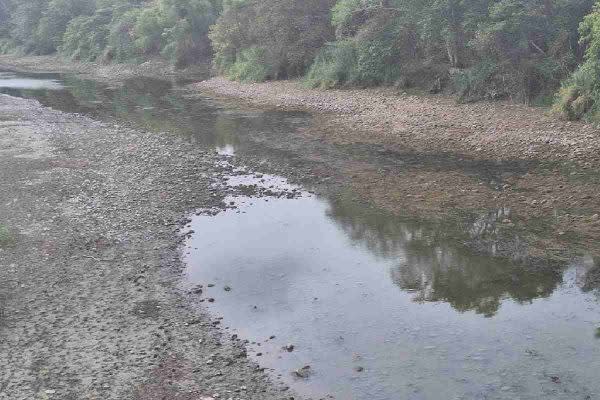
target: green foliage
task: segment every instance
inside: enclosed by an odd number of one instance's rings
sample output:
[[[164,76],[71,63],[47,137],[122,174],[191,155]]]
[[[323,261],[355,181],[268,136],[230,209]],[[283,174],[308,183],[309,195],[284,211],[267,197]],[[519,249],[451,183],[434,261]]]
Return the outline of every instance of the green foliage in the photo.
[[[74,19],[70,22],[63,37],[62,43],[59,49],[61,53],[76,60],[93,61],[101,57],[107,44],[109,33],[109,25],[112,19],[112,9],[106,9],[98,12],[92,16],[81,16]]]
[[[0,247],[6,246],[14,242],[14,238],[13,236],[7,227],[1,224],[0,225]]]
[[[113,12],[113,19],[110,25],[107,41],[107,47],[104,52],[104,58],[108,61],[124,62],[137,61],[139,53],[135,43],[134,29],[140,13],[140,9],[131,9],[124,12]]]
[[[581,42],[587,45],[584,63],[565,81],[556,97],[553,111],[563,119],[572,120],[584,119],[600,121],[600,4],[597,4],[591,14],[586,16],[580,26]]]
[[[307,74],[306,80],[307,84],[313,87],[318,87],[328,89],[340,86],[346,83],[351,83],[356,81],[357,71],[357,60],[355,44],[351,41],[339,41],[327,45],[320,51]]]
[[[552,93],[576,66],[581,54],[577,41],[577,24],[592,7],[593,0],[389,0],[338,0],[332,9],[332,20],[338,41],[354,42],[356,65],[345,70],[354,72],[337,74],[335,66],[341,64],[334,58],[331,50],[317,58],[308,78],[312,85],[326,87],[344,84],[374,85],[401,82],[405,85],[420,84],[429,85],[428,89],[436,92],[445,88],[457,92],[462,100],[467,101],[482,99],[507,98],[529,102]]]
[[[16,0],[0,0],[0,51],[19,46],[25,53],[48,54],[58,51],[67,56],[83,60],[95,60],[101,58],[107,61],[136,61],[142,58],[149,58],[162,54],[178,66],[182,66],[211,58],[211,50],[208,35],[209,28],[215,21],[222,7],[221,0],[159,0],[153,1],[135,0],[30,0],[21,2]]]
[[[492,60],[486,60],[466,70],[462,71],[454,77],[454,85],[458,93],[460,101],[469,101],[479,99],[488,99],[492,100],[497,99],[506,95],[503,86],[494,80],[498,67]]]
[[[291,0],[249,0],[229,2],[225,4],[224,12],[210,32],[210,36],[215,53],[214,65],[218,72],[229,76],[236,75],[240,65],[247,67],[249,54],[243,51],[247,49],[262,48],[261,58],[264,65],[263,71],[269,71],[264,79],[279,79],[303,75],[311,65],[316,54],[325,42],[333,38],[333,30],[329,22],[330,9],[333,4],[332,0],[307,0],[302,2]],[[231,72],[230,68],[236,68],[235,74]]]
[[[270,67],[265,59],[266,53],[264,49],[256,47],[252,47],[241,51],[236,60],[227,70],[227,77],[231,79],[243,82],[261,82],[266,80],[273,74]]]
[[[596,121],[600,120],[600,82],[598,78],[600,71],[600,64],[592,62],[586,62],[565,82],[556,96],[555,103],[553,109],[554,113],[560,117],[567,120],[572,120],[587,119]]]
[[[310,86],[328,88],[349,85],[366,86],[395,84],[401,87],[420,86],[433,92],[444,91],[457,93],[461,101],[507,98],[531,103],[551,97],[562,84],[555,108],[563,117],[572,119],[594,115],[600,57],[600,8],[593,8],[594,0],[235,0],[0,0],[0,52],[18,51],[30,54],[48,54],[57,51],[72,59],[126,62],[137,62],[163,56],[178,68],[212,59],[215,71],[236,80],[255,81],[304,76]]]

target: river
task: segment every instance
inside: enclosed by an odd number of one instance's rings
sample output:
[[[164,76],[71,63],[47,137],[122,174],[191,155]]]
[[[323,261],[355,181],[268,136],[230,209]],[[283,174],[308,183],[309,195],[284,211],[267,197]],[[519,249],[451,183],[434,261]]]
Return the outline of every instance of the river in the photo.
[[[600,260],[584,253],[563,263],[525,262],[518,239],[509,244],[514,248],[513,257],[493,257],[491,249],[506,243],[492,241],[488,252],[476,251],[464,244],[485,235],[493,236],[497,223],[510,214],[510,209],[490,210],[470,220],[469,224],[396,216],[372,206],[360,206],[346,190],[334,196],[315,194],[310,188],[294,185],[284,176],[273,176],[257,170],[247,174],[233,174],[224,185],[287,189],[301,195],[284,198],[237,196],[225,200],[237,206],[212,216],[191,212],[193,234],[184,246],[187,285],[202,285],[210,312],[222,318],[222,329],[249,341],[250,356],[301,395],[319,398],[329,395],[341,399],[389,400],[394,399],[600,399],[600,294],[588,277],[598,274]],[[71,75],[14,73],[0,71],[0,93],[40,100],[43,105],[67,112],[84,114],[106,121],[117,121],[159,133],[177,135],[232,157],[259,159],[266,163],[284,162],[302,164],[304,151],[337,167],[351,158],[367,163],[398,163],[398,159],[382,158],[376,149],[329,145],[295,134],[311,123],[311,114],[299,112],[265,111],[240,107],[205,96],[189,96],[182,83],[138,78],[113,86]],[[528,165],[494,165],[481,171],[474,165],[472,173],[525,172]]]

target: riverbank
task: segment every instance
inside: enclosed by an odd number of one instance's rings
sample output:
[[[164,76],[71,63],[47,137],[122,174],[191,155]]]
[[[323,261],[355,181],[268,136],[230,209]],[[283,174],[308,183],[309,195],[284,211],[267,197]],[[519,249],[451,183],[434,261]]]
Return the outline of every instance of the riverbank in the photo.
[[[477,159],[510,160],[517,159],[559,161],[575,161],[587,169],[600,161],[600,131],[591,125],[578,122],[561,121],[549,115],[547,110],[502,102],[492,103],[459,104],[453,99],[442,96],[412,95],[388,88],[336,90],[327,91],[307,88],[297,81],[283,81],[252,84],[240,84],[219,77],[191,85],[195,89],[230,98],[239,99],[254,105],[290,110],[306,110],[327,115],[313,133],[341,144],[356,143],[380,144],[391,150],[410,150],[428,154],[453,153]]]
[[[208,208],[211,216],[231,205],[227,180],[237,166],[255,166],[252,181],[263,180],[268,173],[283,176],[321,194],[332,207],[319,213],[338,220],[352,239],[369,240],[372,234],[385,240],[387,228],[394,230],[405,225],[382,209],[419,221],[407,236],[421,241],[424,225],[431,227],[424,253],[435,248],[440,235],[471,255],[473,250],[523,264],[505,280],[495,273],[483,276],[478,273],[488,257],[463,272],[471,288],[503,286],[510,292],[524,281],[517,277],[524,271],[533,280],[534,298],[541,297],[538,271],[549,275],[567,265],[572,254],[597,254],[600,223],[595,170],[536,160],[504,161],[471,158],[446,152],[427,153],[364,142],[344,143],[317,134],[333,113],[304,114],[263,111],[273,106],[241,107],[238,100],[221,101],[163,82],[163,90],[145,90],[162,82],[138,79],[118,88],[68,76],[64,96],[36,94],[46,106],[88,115],[101,115],[101,122],[40,107],[36,101],[3,98],[8,104],[0,111],[5,141],[0,147],[0,200],[7,206],[0,210],[0,227],[7,226],[11,234],[0,260],[11,268],[0,272],[0,301],[8,328],[1,354],[7,354],[6,364],[26,365],[0,384],[16,393],[15,398],[64,394],[64,398],[79,398],[83,392],[93,398],[174,399],[195,400],[201,398],[272,399],[292,396],[283,384],[269,382],[255,364],[244,358],[245,345],[226,331],[226,320],[207,315],[201,306],[213,295],[216,308],[239,294],[247,283],[233,284],[215,278],[213,287],[183,286],[181,256],[195,250],[179,246],[191,230],[185,213]],[[274,357],[290,355],[278,342],[298,344],[277,333],[261,331],[256,344],[250,344],[247,353],[267,360],[270,346],[275,346]],[[118,114],[98,112],[101,107],[110,107],[119,96],[131,103]],[[585,274],[585,288],[599,287],[592,257],[585,257],[593,273]],[[275,198],[293,196],[270,187],[262,191]],[[243,184],[237,194],[250,195],[255,189]],[[95,90],[82,96],[78,89],[91,86]],[[290,379],[296,379],[287,368],[278,371]],[[300,343],[290,356],[296,357],[304,350]],[[289,214],[302,215],[302,208],[291,208]],[[426,272],[437,263],[429,261],[423,264]],[[198,142],[219,132],[215,141]],[[236,156],[217,155],[214,146],[222,152]],[[490,304],[487,291],[480,297]],[[202,236],[199,228],[192,238]]]
[[[137,399],[141,400],[234,398],[253,399],[281,399],[283,388],[270,381],[259,367],[246,357],[245,343],[219,329],[219,318],[207,315],[200,303],[205,300],[200,289],[182,287],[183,264],[180,260],[180,244],[189,232],[187,215],[191,211],[226,207],[222,201],[229,189],[212,186],[232,173],[231,160],[170,135],[156,135],[42,107],[38,102],[0,95],[0,216],[3,238],[0,242],[0,335],[0,399]]]
[[[71,73],[85,75],[97,80],[114,83],[136,77],[146,77],[158,79],[199,80],[209,76],[210,64],[198,65],[183,69],[175,69],[168,61],[161,59],[154,59],[140,64],[116,63],[107,64],[92,62],[71,61],[57,55],[49,56],[26,56],[0,55],[0,68],[8,69],[23,72],[46,72]]]
[[[302,134],[322,143],[330,143],[344,149],[378,149],[378,163],[346,161],[344,175],[352,191],[376,206],[400,215],[408,214],[432,218],[463,212],[475,214],[499,210],[496,224],[499,232],[515,230],[528,244],[530,256],[545,257],[574,252],[598,252],[600,199],[596,195],[600,189],[600,131],[591,125],[557,120],[542,109],[504,103],[457,104],[454,100],[440,96],[414,96],[396,93],[391,88],[320,91],[303,87],[300,82],[289,81],[254,84],[239,84],[218,77],[191,85],[193,90],[259,107],[292,110],[305,110],[316,113],[315,122]],[[507,218],[503,210],[510,210]]]

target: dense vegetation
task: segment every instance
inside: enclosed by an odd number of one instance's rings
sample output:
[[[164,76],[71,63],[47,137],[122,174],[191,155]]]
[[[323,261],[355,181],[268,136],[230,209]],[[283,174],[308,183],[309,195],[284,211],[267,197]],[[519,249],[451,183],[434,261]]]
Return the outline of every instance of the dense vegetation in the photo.
[[[509,99],[526,102],[550,102],[555,95],[555,111],[565,118],[600,117],[600,6],[595,7],[594,0],[235,0],[0,0],[0,51],[30,54],[49,54],[57,52],[74,59],[110,62],[135,62],[158,56],[170,59],[176,67],[212,61],[216,71],[233,79],[247,81],[304,77],[307,84],[318,87],[393,85],[400,90],[415,88],[456,93],[462,101],[485,99]]]
[[[0,49],[5,52],[13,50],[31,54],[49,54],[58,52],[77,60],[134,61],[158,55],[164,56],[178,66],[207,60],[212,53],[208,35],[209,27],[215,22],[220,12],[220,0],[160,0],[154,1],[132,0],[0,0]]]

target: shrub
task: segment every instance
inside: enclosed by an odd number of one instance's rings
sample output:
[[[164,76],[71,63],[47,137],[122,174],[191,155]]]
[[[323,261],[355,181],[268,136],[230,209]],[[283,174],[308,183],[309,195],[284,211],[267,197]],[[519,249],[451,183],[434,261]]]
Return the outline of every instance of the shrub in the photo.
[[[5,246],[11,244],[14,240],[14,239],[11,233],[5,225],[0,224],[0,247]]]
[[[227,69],[226,76],[231,79],[243,82],[261,82],[266,80],[272,76],[272,72],[265,58],[266,51],[264,49],[257,47],[252,47],[241,51],[234,64]]]
[[[459,72],[454,78],[453,84],[461,102],[471,101],[483,99],[488,99],[492,100],[497,99],[505,95],[504,89],[502,84],[498,85],[495,78],[497,77],[498,67],[493,60],[488,60],[478,64],[471,68]]]
[[[308,72],[306,77],[306,81],[309,86],[328,89],[340,86],[346,83],[351,83],[356,81],[357,71],[357,60],[355,44],[351,41],[340,41],[328,44],[320,51]]]
[[[131,9],[123,13],[117,12],[113,12],[113,19],[111,23],[107,40],[107,46],[104,57],[107,61],[126,62],[137,61],[140,55],[134,41],[134,29],[140,13],[140,9]]]
[[[553,110],[557,115],[564,119],[571,120],[576,120],[584,118],[589,120],[600,121],[600,2],[589,15],[585,17],[580,26],[581,42],[587,45],[584,62],[563,84],[555,99],[555,103]]]
[[[591,120],[598,120],[600,116],[599,110],[600,90],[598,79],[599,67],[595,64],[587,64],[578,69],[563,85],[556,96],[553,112],[561,118],[568,120],[577,120],[585,118]]]
[[[92,16],[81,16],[74,19],[70,22],[63,37],[62,43],[59,49],[62,54],[77,60],[89,61],[93,61],[101,57],[108,42],[109,30],[109,25],[112,19],[112,10],[106,9],[98,12]]]
[[[260,48],[260,59],[264,64],[261,73],[268,71],[267,78],[280,79],[303,75],[311,65],[316,54],[326,41],[333,39],[333,29],[329,22],[330,7],[334,4],[332,0],[308,0],[304,1],[286,0],[250,0],[246,1],[228,2],[223,14],[211,30],[210,36],[215,52],[214,66],[217,72],[232,76],[239,75],[229,73],[230,68],[247,71],[251,63],[250,58],[257,62],[259,54],[254,50],[247,54],[243,51],[252,48]],[[251,70],[258,72],[257,66],[252,66]],[[257,77],[261,74],[250,74]]]

